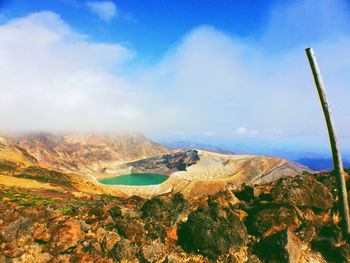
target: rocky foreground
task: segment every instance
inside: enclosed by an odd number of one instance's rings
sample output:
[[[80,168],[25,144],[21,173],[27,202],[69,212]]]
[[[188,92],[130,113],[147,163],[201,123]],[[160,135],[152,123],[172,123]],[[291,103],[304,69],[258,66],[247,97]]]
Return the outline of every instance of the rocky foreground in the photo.
[[[213,195],[196,198],[185,197],[180,193],[171,193],[147,199],[133,196],[128,198],[89,194],[57,191],[53,189],[38,190],[0,186],[0,262],[346,262],[350,262],[350,245],[344,242],[339,226],[339,216],[337,210],[337,196],[335,176],[324,173],[281,178],[277,181],[253,187],[243,186],[235,190],[227,188]],[[350,180],[346,183],[350,191]]]

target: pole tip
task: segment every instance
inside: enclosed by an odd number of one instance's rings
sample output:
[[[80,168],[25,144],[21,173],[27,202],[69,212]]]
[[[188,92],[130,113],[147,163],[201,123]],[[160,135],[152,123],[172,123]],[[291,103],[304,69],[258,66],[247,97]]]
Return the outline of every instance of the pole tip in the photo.
[[[305,49],[306,54],[310,55],[314,55],[314,53],[313,48],[310,47]]]

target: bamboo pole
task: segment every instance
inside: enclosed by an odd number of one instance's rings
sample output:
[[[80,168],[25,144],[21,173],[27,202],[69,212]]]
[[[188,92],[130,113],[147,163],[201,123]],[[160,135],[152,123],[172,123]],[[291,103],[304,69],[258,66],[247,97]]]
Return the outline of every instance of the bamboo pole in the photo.
[[[342,159],[337,139],[332,113],[327,98],[324,85],[322,76],[317,62],[315,54],[312,48],[307,48],[306,51],[307,57],[311,68],[321,104],[326,122],[328,131],[333,160],[334,166],[334,172],[336,173],[338,184],[339,200],[339,204],[340,212],[342,220],[342,228],[344,236],[344,239],[348,239],[350,236],[350,230],[349,211],[348,198],[344,174]]]

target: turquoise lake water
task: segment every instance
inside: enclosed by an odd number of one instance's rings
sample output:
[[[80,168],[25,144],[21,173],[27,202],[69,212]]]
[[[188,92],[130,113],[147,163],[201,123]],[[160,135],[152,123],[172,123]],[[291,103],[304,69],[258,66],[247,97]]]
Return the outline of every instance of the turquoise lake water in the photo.
[[[107,178],[99,180],[99,182],[108,185],[131,185],[135,186],[152,185],[156,185],[161,183],[168,179],[168,176],[156,174],[144,173],[139,173],[135,174],[129,174],[111,178]]]

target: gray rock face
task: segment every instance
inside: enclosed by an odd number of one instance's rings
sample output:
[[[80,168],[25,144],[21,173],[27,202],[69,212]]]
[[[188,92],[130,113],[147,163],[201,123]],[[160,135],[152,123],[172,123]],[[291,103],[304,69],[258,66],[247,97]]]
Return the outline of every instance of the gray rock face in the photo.
[[[166,167],[171,170],[184,171],[188,167],[194,164],[199,160],[199,156],[197,150],[187,150],[189,151],[184,151],[166,155],[155,157],[150,158],[128,163],[128,165],[138,169],[149,170],[153,170],[160,169]]]

